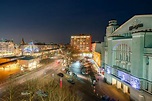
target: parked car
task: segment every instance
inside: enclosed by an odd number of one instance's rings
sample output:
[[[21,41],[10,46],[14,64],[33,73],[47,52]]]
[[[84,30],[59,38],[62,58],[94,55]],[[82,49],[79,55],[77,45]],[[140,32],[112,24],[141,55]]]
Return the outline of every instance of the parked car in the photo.
[[[103,101],[110,101],[110,97],[106,95],[103,95],[101,99]],[[116,101],[114,99],[111,101]]]
[[[77,74],[73,73],[71,74],[75,77],[77,77]]]
[[[65,68],[65,72],[68,73],[69,72],[69,68]]]
[[[81,70],[81,72],[84,76],[84,74],[88,74],[89,73],[86,67],[83,67]]]
[[[68,79],[67,81],[72,84],[74,84],[76,83],[72,80],[74,79]]]
[[[95,86],[97,81],[94,79],[92,81],[92,85]]]
[[[65,76],[64,75],[63,73],[58,73],[57,75],[61,77]]]

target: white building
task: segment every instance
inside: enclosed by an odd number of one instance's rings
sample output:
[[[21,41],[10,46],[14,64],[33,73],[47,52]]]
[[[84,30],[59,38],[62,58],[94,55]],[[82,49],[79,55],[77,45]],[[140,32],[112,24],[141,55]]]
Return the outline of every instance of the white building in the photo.
[[[27,55],[39,57],[39,56],[43,57],[44,56],[48,58],[48,57],[51,53],[58,52],[59,48],[60,47],[56,44],[52,44],[38,43],[30,42],[29,44],[21,45],[20,48],[22,52],[22,55]]]
[[[107,27],[105,41],[102,45],[103,46],[102,53],[102,59],[104,64],[102,64],[105,68],[105,74],[106,82],[110,84],[115,85],[118,89],[122,89],[123,92],[130,95],[130,98],[136,101],[151,101],[152,95],[152,15],[136,15],[123,24],[119,27],[118,28],[117,22],[118,21],[114,20],[109,21],[109,26]]]
[[[0,40],[0,57],[13,56],[14,56],[16,52],[15,51],[15,45],[13,41],[9,40]]]

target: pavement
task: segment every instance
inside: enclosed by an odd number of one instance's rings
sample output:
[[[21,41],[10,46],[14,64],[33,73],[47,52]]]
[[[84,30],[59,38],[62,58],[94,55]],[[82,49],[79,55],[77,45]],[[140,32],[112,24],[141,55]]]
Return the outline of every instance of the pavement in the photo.
[[[111,85],[105,82],[104,81],[103,77],[105,76],[101,75],[100,76],[96,74],[95,77],[96,75],[96,79],[99,79],[96,83],[94,90],[94,92],[97,96],[101,98],[101,97],[105,95],[110,97],[110,99],[114,99],[114,101],[130,101],[130,99],[129,94],[123,93],[124,92],[120,89],[117,89],[116,86]],[[97,72],[99,67],[98,67],[96,63],[94,66],[93,64],[94,72],[98,73]],[[100,101],[102,101],[101,99]]]
[[[100,74],[100,77],[97,73],[95,76],[96,76],[97,81],[95,89],[95,93],[99,96],[103,96],[104,95],[109,96],[112,100],[112,98],[116,101],[130,101],[130,99],[129,94],[123,93],[124,92],[120,89],[116,88],[116,86],[112,85],[109,84],[104,81],[104,75]],[[98,65],[94,65],[95,68],[93,68],[97,70],[97,68],[100,68],[96,66]]]
[[[95,91],[97,95],[101,96],[106,95],[110,97],[112,100],[112,98],[116,101],[130,101],[130,99],[129,94],[123,93],[121,89],[117,89],[115,86],[108,84],[105,82],[104,81],[102,76],[97,76],[95,77],[99,79],[96,84]]]

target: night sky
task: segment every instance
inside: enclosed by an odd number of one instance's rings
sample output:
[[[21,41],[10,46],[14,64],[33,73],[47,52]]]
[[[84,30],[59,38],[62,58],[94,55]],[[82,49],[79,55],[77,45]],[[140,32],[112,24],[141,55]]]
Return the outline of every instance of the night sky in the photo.
[[[152,14],[152,0],[0,0],[0,39],[13,39],[15,43],[20,43],[22,38],[24,38],[25,42],[35,41],[40,42],[51,43],[49,42],[60,43],[69,43],[70,41],[70,36],[72,35],[85,34],[91,34],[93,38],[93,41],[103,41],[103,38],[105,35],[106,26],[108,25],[108,21],[112,19],[117,19],[119,25],[121,25],[122,24],[135,15],[144,14]]]

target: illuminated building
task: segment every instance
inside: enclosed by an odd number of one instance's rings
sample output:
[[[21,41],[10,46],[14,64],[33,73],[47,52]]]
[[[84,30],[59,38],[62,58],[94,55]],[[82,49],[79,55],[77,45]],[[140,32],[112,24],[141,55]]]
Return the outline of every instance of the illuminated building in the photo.
[[[59,48],[60,47],[56,44],[52,44],[38,43],[30,42],[30,43],[23,45],[20,46],[20,47],[22,51],[22,55],[28,55],[38,57],[42,57],[44,60],[45,56],[47,59],[49,55],[52,55],[49,53],[52,53],[58,50]]]
[[[100,68],[101,66],[101,60],[102,62],[101,55],[101,42],[93,42],[92,45],[92,53],[93,59],[97,64]]]
[[[15,47],[14,49],[15,45],[14,42],[11,40],[0,40],[0,57],[13,56],[15,55]]]
[[[71,36],[71,44],[70,42],[71,46],[75,49],[73,50],[76,50],[80,53],[90,53],[91,52],[91,48],[92,36],[91,35],[81,34],[79,35]]]
[[[114,20],[109,21],[109,24],[107,28],[106,33],[105,41],[102,45],[104,49],[102,51],[103,64],[105,69],[105,74],[106,82],[110,84],[114,85],[119,89],[120,89],[125,93],[130,95],[130,98],[136,101],[151,101],[152,95],[152,40],[151,42],[152,36],[152,15],[138,15],[133,17],[119,27],[118,28],[117,22],[118,21]]]
[[[19,65],[17,61],[19,59],[23,57],[21,56],[11,56],[9,57],[4,57],[0,58],[0,69],[4,68],[2,69],[7,70],[9,70],[14,69],[19,67]]]
[[[31,56],[24,56],[23,58],[19,58],[17,61],[21,68],[21,70],[31,70],[37,68],[40,60],[37,58],[35,58]]]

